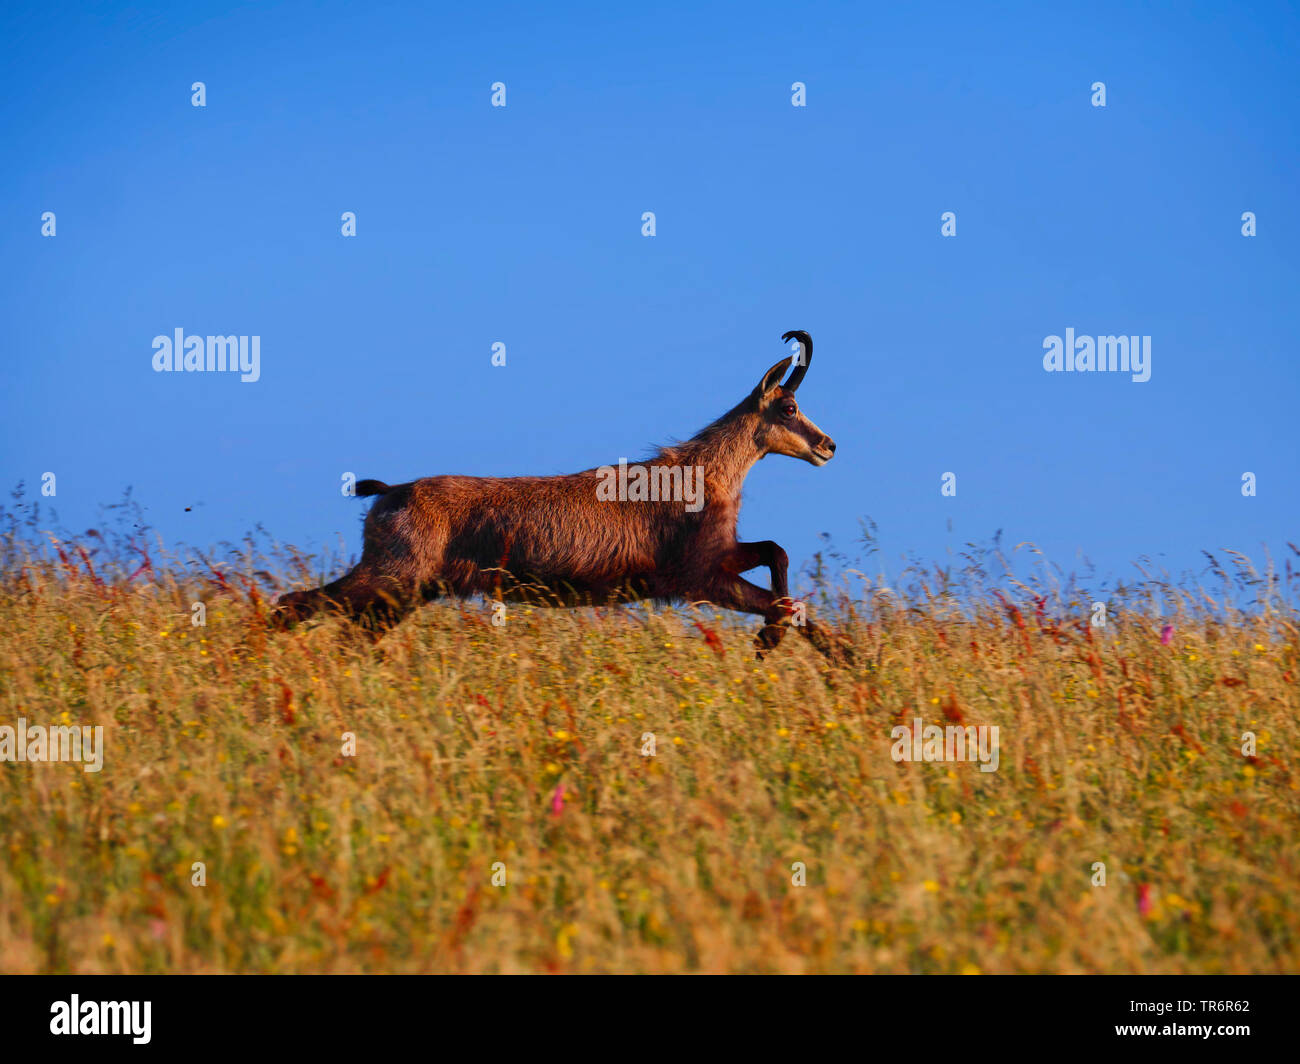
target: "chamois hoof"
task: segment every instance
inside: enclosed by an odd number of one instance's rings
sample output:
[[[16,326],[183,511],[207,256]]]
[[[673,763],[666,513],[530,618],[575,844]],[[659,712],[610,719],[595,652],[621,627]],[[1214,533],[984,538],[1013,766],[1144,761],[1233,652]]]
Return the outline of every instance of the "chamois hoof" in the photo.
[[[273,631],[282,632],[290,630],[303,620],[312,612],[307,606],[311,592],[290,592],[280,597],[267,617],[267,627]]]
[[[755,638],[755,643],[760,661],[764,651],[775,649],[780,644],[786,633],[786,626],[782,624],[768,624],[761,629]]]

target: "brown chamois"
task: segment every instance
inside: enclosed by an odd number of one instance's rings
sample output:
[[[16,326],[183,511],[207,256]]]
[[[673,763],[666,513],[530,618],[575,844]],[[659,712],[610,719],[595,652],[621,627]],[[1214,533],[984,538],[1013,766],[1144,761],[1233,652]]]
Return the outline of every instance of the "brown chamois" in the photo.
[[[285,594],[278,601],[271,624],[285,629],[322,609],[331,608],[380,633],[423,603],[446,593],[569,607],[641,600],[703,602],[765,618],[756,640],[759,655],[779,644],[796,609],[789,596],[786,552],[773,541],[738,542],[737,525],[743,481],[753,464],[768,454],[788,455],[821,467],[834,455],[836,444],[800,411],[794,395],[809,369],[813,344],[807,332],[789,331],[782,340],[798,339],[802,356],[785,384],[780,383],[794,356],[774,364],[744,400],[686,442],[663,448],[644,462],[556,476],[495,478],[436,476],[394,486],[369,479],[356,483],[357,496],[380,496],[365,519],[363,555],[354,570],[322,588]],[[832,652],[826,634],[810,622],[795,625],[823,654]],[[743,579],[740,574],[763,565],[771,570],[771,591]]]

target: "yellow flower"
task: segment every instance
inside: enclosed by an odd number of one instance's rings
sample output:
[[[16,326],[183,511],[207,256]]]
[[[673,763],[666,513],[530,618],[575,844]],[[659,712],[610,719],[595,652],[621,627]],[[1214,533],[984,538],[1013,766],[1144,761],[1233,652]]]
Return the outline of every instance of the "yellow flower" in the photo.
[[[923,887],[926,892],[933,893],[937,893],[939,890],[939,884],[933,880],[927,880],[923,882]]]
[[[219,830],[227,826],[227,821],[221,815],[217,815],[212,818],[212,826]]]
[[[961,968],[961,975],[978,975],[982,974],[981,969],[973,963],[968,962]]]

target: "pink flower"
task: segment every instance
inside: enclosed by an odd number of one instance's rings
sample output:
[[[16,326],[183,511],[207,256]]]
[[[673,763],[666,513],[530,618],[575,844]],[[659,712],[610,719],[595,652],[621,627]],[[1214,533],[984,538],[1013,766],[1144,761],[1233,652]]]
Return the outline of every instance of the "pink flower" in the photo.
[[[1162,630],[1160,640],[1162,645],[1169,645],[1172,639],[1174,629],[1173,625],[1165,625]]]
[[[1152,909],[1151,892],[1150,884],[1144,884],[1139,885],[1138,892],[1138,910],[1141,916],[1145,917],[1149,915]]]
[[[564,787],[563,783],[558,783],[551,799],[551,811],[553,815],[559,816],[564,808]]]

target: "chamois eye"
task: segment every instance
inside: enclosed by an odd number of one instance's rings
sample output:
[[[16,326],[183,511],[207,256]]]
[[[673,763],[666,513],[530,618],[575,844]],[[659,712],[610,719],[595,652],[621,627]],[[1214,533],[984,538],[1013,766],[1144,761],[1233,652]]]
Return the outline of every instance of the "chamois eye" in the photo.
[[[782,417],[787,420],[793,418],[797,411],[797,406],[793,403],[786,403],[781,406],[780,411]]]

